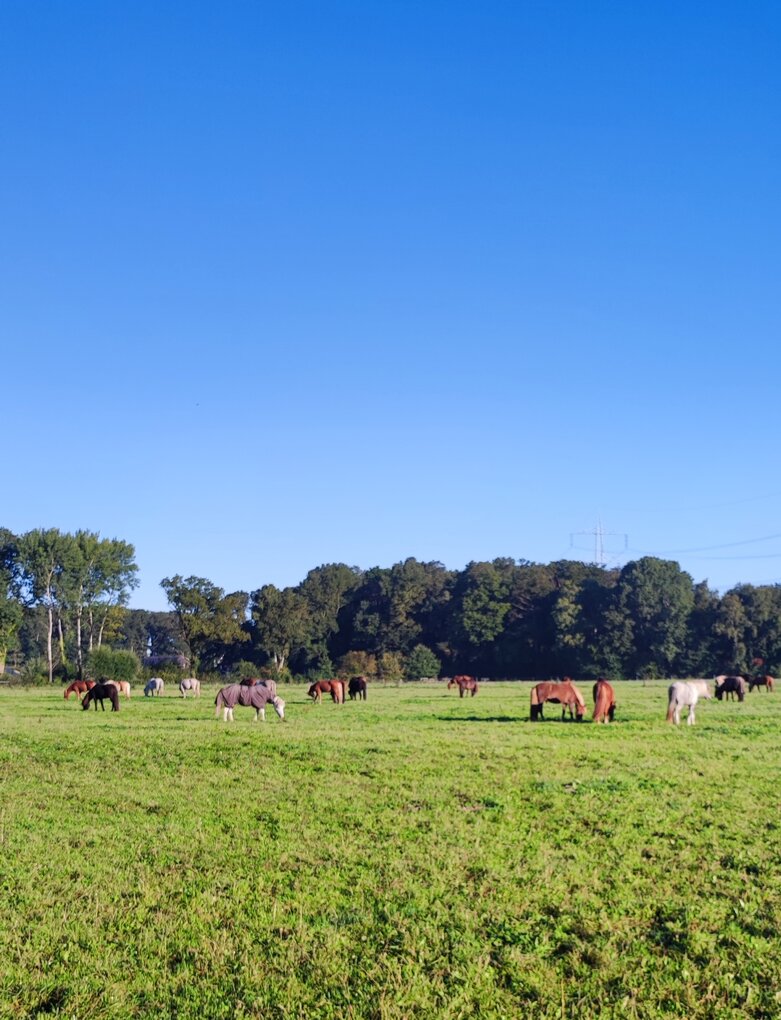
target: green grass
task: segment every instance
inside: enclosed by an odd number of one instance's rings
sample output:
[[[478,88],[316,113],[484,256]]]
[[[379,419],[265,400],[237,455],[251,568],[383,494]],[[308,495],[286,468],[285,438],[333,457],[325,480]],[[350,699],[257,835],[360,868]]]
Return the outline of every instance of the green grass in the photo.
[[[312,706],[301,687],[285,692],[289,721],[253,725],[251,711],[238,709],[232,726],[213,719],[213,694],[184,702],[174,697],[123,700],[119,714],[84,712],[58,690],[2,690],[0,698],[0,1017],[353,1018],[781,1017],[781,849],[779,842],[781,696],[754,692],[744,704],[705,702],[695,728],[665,724],[666,685],[617,684],[619,722],[611,726],[561,724],[553,705],[544,724],[528,723],[529,685],[496,684],[463,701],[443,686],[370,689],[368,703]]]

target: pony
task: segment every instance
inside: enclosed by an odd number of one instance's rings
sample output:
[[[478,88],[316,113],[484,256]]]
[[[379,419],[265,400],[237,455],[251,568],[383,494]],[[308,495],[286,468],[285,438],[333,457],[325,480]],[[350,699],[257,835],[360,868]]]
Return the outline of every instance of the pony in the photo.
[[[124,694],[129,699],[131,695],[131,686],[128,681],[120,680],[105,680],[105,684],[111,684],[115,686],[119,694]]]
[[[249,687],[236,683],[222,688],[218,693],[215,700],[216,712],[216,718],[223,710],[223,721],[234,721],[233,710],[237,704],[246,707],[251,707],[255,709],[255,716],[253,721],[265,720],[265,706],[270,702],[279,718],[284,721],[285,713],[285,702],[263,685]]]
[[[466,692],[471,692],[471,696],[475,696],[479,690],[479,685],[477,681],[474,677],[464,675],[456,676],[449,680],[447,685],[448,691],[452,686],[457,686],[459,690],[459,697],[463,698]]]
[[[75,680],[64,691],[64,699],[69,700],[70,693],[74,693],[78,695],[87,693],[94,685],[94,681],[88,680]]]
[[[186,678],[181,680],[178,686],[183,699],[187,697],[188,692],[194,696],[199,697],[201,692],[200,687],[201,689],[200,681],[196,678]]]
[[[116,684],[113,682],[102,683],[98,682],[86,693],[81,703],[84,710],[88,710],[91,703],[94,703],[95,710],[97,710],[99,700],[101,708],[105,712],[104,699],[108,699],[112,705],[111,711],[119,711],[119,696]]]
[[[605,723],[613,721],[616,707],[615,695],[613,687],[606,679],[600,678],[595,683],[593,687],[594,710],[593,717],[593,722],[601,722]]]
[[[350,700],[367,700],[367,681],[365,676],[357,676],[350,679],[348,685],[348,691]]]
[[[736,694],[740,703],[744,701],[747,687],[744,677],[738,675],[732,676],[720,675],[715,678],[715,696],[720,701],[730,695],[732,701]]]
[[[144,697],[159,695],[162,695],[164,691],[164,680],[158,677],[154,677],[149,679],[144,688]]]
[[[774,686],[775,682],[773,677],[766,675],[764,676],[758,675],[749,679],[749,692],[753,691],[754,688],[765,687],[768,692],[772,693],[774,690]]]
[[[695,725],[695,707],[700,697],[708,700],[711,696],[707,680],[699,679],[686,682],[677,681],[671,684],[668,689],[668,704],[667,721],[679,725],[680,721],[681,707],[688,706],[687,725]]]
[[[336,679],[330,680],[321,680],[316,682],[311,685],[308,691],[308,696],[312,698],[315,703],[322,703],[322,695],[330,693],[334,703],[339,704],[344,704],[344,685],[343,681]]]
[[[530,700],[530,721],[544,720],[543,711],[544,702],[558,703],[562,705],[562,720],[565,720],[566,710],[569,709],[571,719],[576,717],[578,722],[582,722],[585,711],[585,702],[580,691],[576,688],[571,679],[565,677],[562,682],[545,682],[537,684],[531,691]]]

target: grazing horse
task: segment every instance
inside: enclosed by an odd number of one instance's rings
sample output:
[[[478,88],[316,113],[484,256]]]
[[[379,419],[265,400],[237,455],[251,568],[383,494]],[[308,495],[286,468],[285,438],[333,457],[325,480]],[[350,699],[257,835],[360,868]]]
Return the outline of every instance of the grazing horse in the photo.
[[[348,691],[350,700],[367,700],[367,680],[365,676],[357,676],[350,679],[348,685]]]
[[[330,693],[334,703],[339,704],[344,704],[344,685],[343,681],[336,679],[330,680],[321,680],[316,682],[311,685],[308,691],[308,696],[312,698],[315,703],[322,703],[322,695]]]
[[[613,687],[606,679],[600,678],[595,683],[593,687],[594,710],[593,717],[593,722],[601,722],[605,723],[613,721],[616,707],[615,695]]]
[[[114,682],[99,683],[93,685],[91,689],[87,692],[82,700],[82,709],[88,710],[90,703],[94,703],[95,710],[97,710],[99,700],[101,708],[105,712],[104,699],[108,699],[111,703],[112,711],[119,711],[119,698],[117,686]]]
[[[201,692],[201,688],[200,681],[196,678],[185,678],[180,681],[179,685],[179,690],[183,698],[187,697],[188,692],[194,696],[199,697]]]
[[[768,692],[772,693],[774,689],[774,677],[766,675],[765,676],[757,675],[749,679],[749,692],[753,691],[754,688],[765,687]]]
[[[65,700],[69,700],[70,693],[74,693],[78,695],[87,693],[94,685],[94,681],[88,680],[76,680],[69,685],[64,691],[64,696]]]
[[[720,675],[715,678],[715,696],[720,701],[729,696],[733,700],[737,694],[739,702],[744,702],[747,687],[745,679],[741,676],[737,675],[733,676]]]
[[[695,707],[700,697],[708,700],[711,696],[707,680],[698,679],[686,682],[676,681],[668,687],[668,704],[667,721],[679,725],[680,721],[681,707],[688,706],[687,725],[695,725]]]
[[[466,692],[471,692],[471,696],[475,696],[479,690],[479,685],[476,678],[464,675],[456,676],[449,680],[447,686],[448,690],[453,686],[457,686],[459,690],[459,697],[463,698]]]
[[[164,680],[158,677],[154,677],[149,679],[144,688],[144,697],[159,695],[162,695],[164,691]]]
[[[569,709],[571,719],[576,717],[578,722],[582,722],[585,711],[585,702],[580,692],[575,686],[570,678],[566,678],[561,682],[545,682],[538,684],[532,689],[530,697],[530,721],[544,720],[543,711],[544,702],[558,703],[562,705],[562,720],[565,720],[566,710]]]
[[[215,700],[217,718],[222,708],[224,721],[234,721],[233,711],[236,705],[254,708],[255,712],[254,722],[261,718],[265,722],[265,708],[267,704],[271,703],[279,719],[284,720],[285,702],[279,697],[272,693],[270,689],[263,685],[248,687],[237,683],[223,687],[218,693]]]

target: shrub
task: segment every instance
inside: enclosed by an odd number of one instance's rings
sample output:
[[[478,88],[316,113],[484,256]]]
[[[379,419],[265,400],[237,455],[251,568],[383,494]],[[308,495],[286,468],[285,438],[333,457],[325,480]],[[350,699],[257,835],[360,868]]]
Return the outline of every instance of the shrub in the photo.
[[[114,650],[103,647],[91,651],[87,657],[86,670],[88,677],[95,679],[102,677],[114,680],[131,682],[140,674],[140,663],[138,658],[132,651],[124,650]]]
[[[422,644],[418,644],[407,657],[404,666],[404,672],[406,680],[418,680],[424,677],[437,677],[441,669],[441,663],[438,657],[426,646]]]

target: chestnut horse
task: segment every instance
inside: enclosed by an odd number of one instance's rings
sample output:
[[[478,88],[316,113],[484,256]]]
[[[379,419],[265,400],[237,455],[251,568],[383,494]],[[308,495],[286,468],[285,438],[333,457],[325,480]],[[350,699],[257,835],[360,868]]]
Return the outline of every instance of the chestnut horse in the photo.
[[[753,691],[754,688],[765,687],[768,692],[772,693],[774,689],[774,678],[768,675],[762,676],[758,675],[749,679],[749,692]]]
[[[459,692],[459,697],[463,698],[466,692],[471,692],[471,696],[475,696],[479,690],[479,685],[476,678],[464,675],[456,676],[449,680],[447,686],[448,690],[454,686],[458,686]]]
[[[321,680],[316,682],[311,685],[308,691],[308,696],[312,698],[315,703],[322,703],[322,695],[330,693],[334,703],[339,704],[344,704],[344,685],[343,681],[336,679],[330,680]]]
[[[352,677],[349,681],[348,690],[350,700],[367,700],[367,681],[365,676]]]
[[[530,720],[535,721],[543,719],[543,706],[545,702],[557,703],[562,705],[562,720],[565,720],[566,710],[569,709],[571,719],[576,717],[578,722],[582,721],[585,711],[585,703],[581,693],[575,686],[570,678],[564,678],[563,682],[545,682],[538,684],[532,689],[530,697]]]
[[[594,710],[593,717],[593,722],[601,722],[605,723],[613,721],[616,707],[615,694],[612,686],[605,678],[600,678],[595,683],[593,687]]]
[[[92,687],[85,695],[81,702],[83,710],[88,710],[90,703],[94,703],[95,710],[97,710],[99,700],[101,708],[105,712],[104,699],[108,699],[112,705],[111,711],[119,711],[119,701],[118,688],[114,682],[108,682],[106,683],[96,683]]]
[[[64,699],[69,700],[70,693],[74,693],[78,695],[87,693],[94,685],[94,681],[88,680],[76,680],[69,685],[64,691]]]

